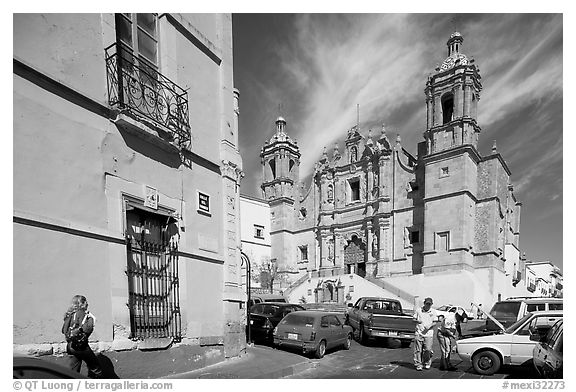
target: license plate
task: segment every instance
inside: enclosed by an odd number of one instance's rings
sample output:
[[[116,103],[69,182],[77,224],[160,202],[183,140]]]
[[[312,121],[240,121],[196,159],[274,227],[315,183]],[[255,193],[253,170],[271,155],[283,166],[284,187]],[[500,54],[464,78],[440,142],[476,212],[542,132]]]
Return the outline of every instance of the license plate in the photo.
[[[297,340],[298,338],[298,334],[294,333],[288,333],[288,334],[287,338],[293,340]]]
[[[388,335],[391,336],[397,336],[398,334],[398,332],[396,331],[388,331]]]
[[[254,320],[250,320],[250,324],[253,325],[254,324]]]

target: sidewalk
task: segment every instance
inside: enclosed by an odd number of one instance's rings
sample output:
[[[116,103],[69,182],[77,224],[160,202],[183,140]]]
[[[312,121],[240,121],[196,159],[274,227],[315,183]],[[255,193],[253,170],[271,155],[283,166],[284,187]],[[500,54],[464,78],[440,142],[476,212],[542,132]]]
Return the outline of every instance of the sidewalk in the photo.
[[[171,379],[271,379],[281,378],[298,374],[315,366],[315,362],[308,358],[302,355],[280,350],[265,346],[249,346],[246,353],[236,358],[232,358],[222,362],[200,369],[192,371],[164,377]]]

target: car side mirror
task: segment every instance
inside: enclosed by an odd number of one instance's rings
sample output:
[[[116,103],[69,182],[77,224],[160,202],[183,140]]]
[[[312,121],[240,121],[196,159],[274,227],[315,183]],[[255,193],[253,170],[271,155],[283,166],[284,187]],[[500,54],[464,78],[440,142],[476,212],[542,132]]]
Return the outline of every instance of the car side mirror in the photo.
[[[530,335],[530,341],[533,341],[540,342],[542,338],[540,334],[531,332]]]
[[[348,303],[347,306],[347,307],[352,308],[353,306],[353,304],[352,303]]]

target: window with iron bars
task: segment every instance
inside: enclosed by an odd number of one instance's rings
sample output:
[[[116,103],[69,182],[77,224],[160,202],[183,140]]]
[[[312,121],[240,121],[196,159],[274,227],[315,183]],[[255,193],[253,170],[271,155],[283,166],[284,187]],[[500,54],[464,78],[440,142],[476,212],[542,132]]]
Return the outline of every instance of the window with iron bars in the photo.
[[[127,226],[126,232],[127,250],[127,269],[129,296],[128,306],[130,313],[131,338],[140,340],[152,338],[171,338],[175,341],[181,341],[181,319],[179,299],[178,246],[177,242],[172,234],[178,230],[171,218],[134,208],[126,212]]]

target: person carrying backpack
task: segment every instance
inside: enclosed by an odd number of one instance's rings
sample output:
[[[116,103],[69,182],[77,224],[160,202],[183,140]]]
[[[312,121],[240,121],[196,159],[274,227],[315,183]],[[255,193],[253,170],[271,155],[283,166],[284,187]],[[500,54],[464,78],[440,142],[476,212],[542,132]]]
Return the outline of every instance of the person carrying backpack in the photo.
[[[64,316],[64,323],[62,327],[62,332],[66,338],[67,344],[66,351],[71,356],[70,367],[73,371],[80,372],[82,361],[86,362],[88,369],[88,377],[93,378],[102,378],[102,371],[98,359],[88,344],[88,340],[94,328],[95,318],[88,310],[88,303],[86,297],[81,295],[75,295],[72,299],[71,304]]]

